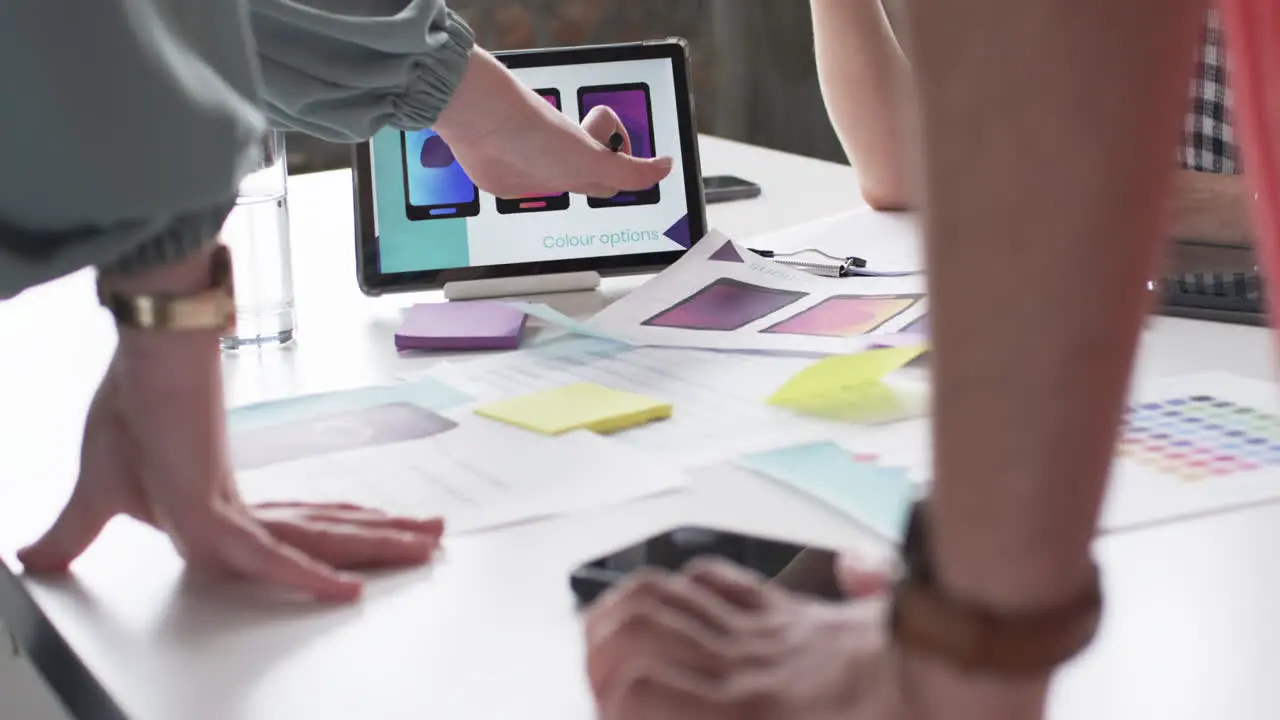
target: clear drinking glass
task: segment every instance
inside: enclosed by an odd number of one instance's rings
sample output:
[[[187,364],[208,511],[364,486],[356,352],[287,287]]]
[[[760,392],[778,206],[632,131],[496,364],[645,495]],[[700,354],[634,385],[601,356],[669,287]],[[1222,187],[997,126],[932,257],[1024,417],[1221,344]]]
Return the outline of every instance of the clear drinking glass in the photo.
[[[273,130],[264,137],[259,167],[241,181],[236,203],[221,231],[222,240],[230,249],[233,261],[237,316],[235,333],[222,337],[223,350],[284,345],[293,340],[296,322],[291,263],[286,182],[287,174],[284,133]]]

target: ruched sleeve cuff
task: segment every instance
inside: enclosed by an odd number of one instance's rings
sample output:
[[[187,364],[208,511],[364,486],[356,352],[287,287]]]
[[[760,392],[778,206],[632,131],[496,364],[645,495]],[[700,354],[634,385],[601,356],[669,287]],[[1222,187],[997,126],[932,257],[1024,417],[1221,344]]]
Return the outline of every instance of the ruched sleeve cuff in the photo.
[[[179,261],[216,241],[220,230],[234,204],[234,200],[229,200],[215,206],[199,211],[178,216],[165,223],[162,228],[131,248],[99,265],[100,271],[110,274],[130,274]]]
[[[338,142],[362,142],[384,127],[419,129],[432,126],[451,97],[466,70],[475,37],[464,21],[438,0],[369,0],[355,5],[347,0],[253,0],[251,19],[261,65],[266,116],[279,128],[297,130]]]
[[[234,203],[234,198],[205,209],[168,217],[58,230],[34,230],[11,224],[0,217],[0,300],[11,297],[28,288],[90,266],[109,274],[129,274],[178,261],[215,242],[224,221]]]

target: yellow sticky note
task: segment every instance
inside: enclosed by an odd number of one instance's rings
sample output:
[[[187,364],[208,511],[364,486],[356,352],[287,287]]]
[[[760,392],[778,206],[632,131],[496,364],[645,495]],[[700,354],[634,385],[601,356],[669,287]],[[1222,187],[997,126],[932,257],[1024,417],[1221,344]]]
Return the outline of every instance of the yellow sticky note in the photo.
[[[826,395],[796,396],[775,401],[771,403],[804,414],[832,420],[867,424],[886,423],[923,415],[927,407],[927,395],[922,389],[889,385],[881,380],[839,389]]]
[[[672,412],[672,405],[641,395],[617,390],[592,383],[578,383],[554,389],[493,403],[476,409],[478,415],[543,434],[556,435],[578,429],[587,429],[604,434],[616,432],[657,420],[668,418]]]
[[[856,354],[828,357],[813,364],[791,378],[767,400],[770,404],[813,415],[855,422],[886,422],[920,413],[923,409],[922,393],[914,393],[891,387],[882,381],[888,375],[926,352],[926,345],[908,347],[875,349]]]

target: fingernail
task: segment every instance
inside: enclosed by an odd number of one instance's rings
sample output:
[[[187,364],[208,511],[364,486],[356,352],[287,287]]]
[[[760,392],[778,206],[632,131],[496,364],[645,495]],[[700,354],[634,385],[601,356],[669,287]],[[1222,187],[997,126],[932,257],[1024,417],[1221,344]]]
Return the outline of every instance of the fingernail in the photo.
[[[45,574],[66,572],[69,568],[69,562],[51,562],[49,557],[42,558],[38,548],[32,546],[21,549],[16,553],[16,557],[26,571],[34,573],[45,573]]]
[[[852,572],[866,574],[890,574],[892,570],[892,561],[888,558],[881,555],[869,555],[856,551],[843,553],[838,556],[837,565],[838,570],[844,572]]]
[[[316,594],[316,598],[321,601],[332,602],[351,602],[359,599],[362,595],[363,587],[361,580],[345,573],[338,575],[338,579],[342,581],[342,585],[336,585],[331,588]]]

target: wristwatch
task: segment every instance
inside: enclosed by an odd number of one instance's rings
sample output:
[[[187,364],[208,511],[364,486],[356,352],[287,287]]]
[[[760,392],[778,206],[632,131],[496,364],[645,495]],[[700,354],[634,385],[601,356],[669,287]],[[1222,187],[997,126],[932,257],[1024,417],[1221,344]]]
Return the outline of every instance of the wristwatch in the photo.
[[[1089,585],[1080,595],[1061,607],[1027,614],[1006,614],[950,597],[939,585],[932,564],[927,523],[928,499],[916,502],[911,513],[902,550],[904,571],[896,587],[890,619],[893,637],[900,647],[940,659],[963,671],[1001,676],[1034,676],[1046,674],[1073,657],[1089,645],[1096,633],[1101,615],[1102,600],[1096,564]]]
[[[211,259],[210,286],[205,290],[190,295],[126,294],[109,289],[100,277],[97,284],[100,304],[110,311],[118,325],[150,331],[179,331],[218,330],[227,334],[235,329],[235,301],[234,282],[230,252],[226,245],[215,246]]]

